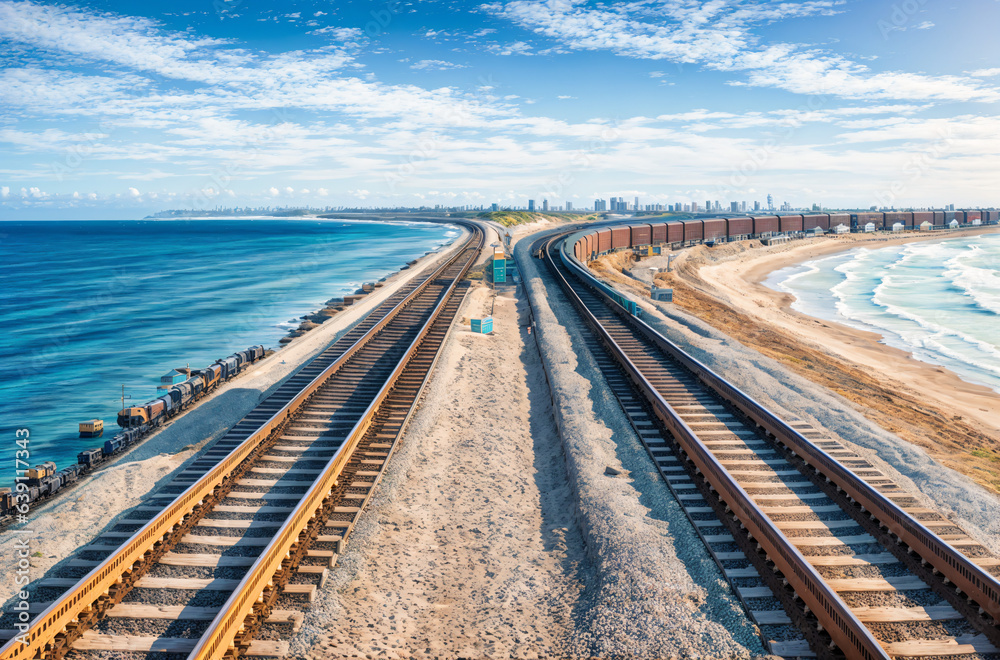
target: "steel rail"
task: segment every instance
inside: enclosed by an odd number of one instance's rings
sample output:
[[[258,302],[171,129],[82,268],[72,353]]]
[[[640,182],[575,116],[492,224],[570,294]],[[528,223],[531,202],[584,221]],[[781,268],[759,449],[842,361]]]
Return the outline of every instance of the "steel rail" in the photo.
[[[81,614],[89,613],[102,597],[106,596],[148,557],[159,544],[216,489],[222,485],[232,471],[294,413],[311,395],[393,319],[407,305],[464,254],[477,235],[482,243],[482,231],[474,224],[455,221],[473,232],[456,254],[425,279],[341,355],[210,470],[176,497],[163,511],[139,529],[115,551],[34,619],[27,630],[0,647],[0,660],[21,660],[27,658],[42,658],[53,646],[58,636],[64,634],[76,624]]]
[[[480,232],[479,246],[439,298],[432,312],[374,399],[320,474],[252,566],[188,656],[188,660],[218,660],[231,652],[232,644],[244,621],[273,578],[282,568],[282,564],[291,553],[293,546],[300,542],[299,536],[318,513],[327,497],[331,495],[344,465],[348,462],[356,446],[371,424],[382,403],[394,386],[398,377],[427,334],[459,282],[469,269],[482,248],[486,233]],[[472,248],[465,248],[463,255]]]
[[[995,627],[1000,620],[1000,580],[978,565],[846,467],[842,463],[809,440],[779,417],[638,318],[624,314],[613,307],[622,318],[694,374],[706,385],[735,407],[820,474],[827,478],[875,520],[890,531],[899,540],[952,583],[956,593],[976,603],[982,613],[991,616]],[[561,259],[586,278],[597,281],[579,260],[567,250],[565,241],[560,249]]]
[[[889,660],[889,656],[867,628],[791,542],[760,508],[668,402],[659,393],[578,295],[551,255],[552,245],[566,235],[561,235],[546,243],[545,253],[549,266],[567,295],[631,379],[648,399],[655,414],[677,441],[681,449],[746,528],[749,534],[781,571],[788,583],[811,610],[837,646],[851,657],[866,660]],[[561,246],[559,261],[569,268],[588,285],[593,276],[567,259]],[[592,287],[601,294],[605,294],[600,288]]]

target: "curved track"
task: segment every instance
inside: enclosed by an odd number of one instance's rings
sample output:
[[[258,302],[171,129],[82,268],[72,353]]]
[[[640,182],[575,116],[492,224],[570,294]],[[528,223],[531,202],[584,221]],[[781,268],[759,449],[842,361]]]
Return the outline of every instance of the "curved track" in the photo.
[[[998,612],[995,601],[975,600],[955,584],[974,573],[984,593],[998,585],[991,572],[1000,562],[934,511],[922,508],[910,493],[903,492],[884,475],[834,441],[805,438],[806,428],[785,423],[637,318],[575,258],[564,234],[536,243],[551,272],[607,354],[602,368],[657,465],[756,621],[761,624],[795,622],[818,656],[864,658],[993,655],[1000,640],[992,613]],[[926,537],[920,545],[881,520],[886,510]],[[771,648],[796,656],[803,646],[775,643]],[[743,587],[742,577],[762,579],[770,588]],[[784,611],[755,607],[761,600],[780,603]],[[935,567],[961,567],[946,572]]]
[[[161,492],[79,554],[69,565],[88,572],[81,578],[49,578],[37,587],[67,590],[35,617],[23,641],[14,638],[0,649],[0,658],[54,658],[91,651],[166,652],[202,659],[256,655],[283,656],[281,643],[252,641],[264,622],[296,624],[295,612],[281,609],[282,604],[312,598],[374,486],[420,394],[468,285],[462,280],[485,244],[482,229],[469,223],[470,237],[443,265],[428,268],[277,389]]]

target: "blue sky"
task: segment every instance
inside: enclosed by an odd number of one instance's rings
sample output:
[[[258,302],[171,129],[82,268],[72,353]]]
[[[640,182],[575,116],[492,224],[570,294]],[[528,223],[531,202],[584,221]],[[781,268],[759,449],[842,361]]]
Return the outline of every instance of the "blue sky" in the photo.
[[[145,3],[99,2],[71,5],[30,1],[0,1],[3,68],[0,84],[0,218],[136,217],[164,208],[309,205],[525,204],[528,198],[587,206],[597,197],[638,196],[643,203],[761,200],[770,192],[778,203],[860,206],[996,205],[995,185],[1000,171],[1000,61],[994,29],[1000,22],[1000,2],[942,0],[761,2],[752,0],[595,2],[567,0],[286,2],[278,6],[250,0],[151,0]]]

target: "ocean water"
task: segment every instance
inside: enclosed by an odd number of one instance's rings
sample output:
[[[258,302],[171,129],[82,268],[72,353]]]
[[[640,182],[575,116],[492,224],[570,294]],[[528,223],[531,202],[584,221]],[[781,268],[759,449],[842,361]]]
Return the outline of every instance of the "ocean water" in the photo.
[[[948,368],[967,381],[987,386],[1000,392],[1000,235],[983,235],[873,249],[861,248],[777,271],[764,283],[772,288],[793,294],[797,300],[791,306],[802,313],[882,334],[884,343],[910,352],[919,360]]]
[[[302,315],[317,310],[329,298],[352,293],[365,281],[378,280],[459,235],[455,228],[427,223],[388,223],[306,219],[241,219],[237,220],[193,220],[50,222],[0,222],[0,290],[0,468],[0,485],[9,485],[14,476],[15,429],[29,428],[31,464],[53,459],[60,467],[75,462],[78,451],[98,446],[116,432],[122,385],[134,404],[154,398],[160,376],[178,366],[201,367],[255,343],[272,349]],[[95,417],[105,420],[104,439],[78,438],[78,422]]]

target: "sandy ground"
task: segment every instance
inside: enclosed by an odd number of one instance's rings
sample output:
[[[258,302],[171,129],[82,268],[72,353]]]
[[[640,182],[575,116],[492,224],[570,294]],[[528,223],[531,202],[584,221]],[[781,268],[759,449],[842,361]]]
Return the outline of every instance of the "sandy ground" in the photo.
[[[137,504],[212,441],[220,437],[290,375],[356,324],[365,314],[417,274],[425,264],[440,261],[452,249],[446,246],[411,268],[394,274],[385,285],[325,323],[279,350],[236,379],[223,385],[214,393],[152,436],[137,448],[83,481],[71,491],[33,510],[26,527],[31,533],[3,532],[0,538],[0,602],[8,600],[15,592],[14,569],[18,559],[16,549],[17,537],[27,536],[33,552],[40,552],[42,556],[32,558],[32,580],[42,577],[45,572],[62,561]]]
[[[543,355],[571,483],[576,493],[575,507],[597,580],[580,615],[575,651],[580,656],[630,658],[746,658],[764,653],[758,635],[676,500],[672,496],[607,385],[585,343],[582,330],[573,323],[572,309],[558,289],[546,289],[538,270],[543,264],[529,255],[530,238],[517,243],[516,250],[534,313],[538,344]],[[612,477],[604,471],[610,466],[623,473]]]
[[[912,239],[872,241],[856,235],[854,240],[821,240],[766,256],[747,254],[721,264],[701,267],[700,274],[704,282],[742,311],[794,332],[804,339],[823,346],[826,350],[904,384],[913,390],[928,393],[947,408],[964,417],[977,420],[995,431],[1000,430],[1000,395],[989,388],[968,383],[949,370],[914,359],[910,353],[880,343],[881,335],[806,316],[789,308],[794,299],[790,294],[777,292],[761,283],[773,272],[785,267],[855,247],[877,248],[922,240],[919,236]],[[998,233],[1000,229],[994,227],[977,233]]]
[[[673,264],[680,267],[671,280],[675,288],[675,304],[652,302],[622,282],[625,278],[619,273],[614,284],[642,306],[645,321],[757,400],[788,419],[797,417],[825,430],[873,462],[907,490],[918,495],[926,505],[938,509],[995,552],[1000,552],[1000,499],[967,476],[949,467],[958,453],[973,448],[967,445],[957,451],[941,452],[941,439],[957,442],[973,433],[987,440],[998,437],[996,432],[977,431],[970,420],[955,419],[934,409],[932,400],[908,392],[901,383],[878,372],[872,373],[799,338],[798,334],[764,321],[756,314],[777,313],[766,290],[740,302],[732,300],[745,294],[733,294],[730,287],[744,287],[733,274],[718,298],[712,295],[715,289],[696,279],[706,248],[686,249]],[[810,245],[795,243],[776,250],[775,269],[794,262],[792,257],[781,253],[796,250],[808,253]],[[761,248],[747,249],[745,242],[739,249],[763,255],[771,251]],[[860,403],[854,399],[859,389],[872,398]],[[833,241],[821,248],[826,254],[839,248]],[[912,360],[914,369],[939,369]],[[739,314],[729,305],[746,304]],[[760,308],[750,319],[750,304]],[[712,267],[729,259],[718,252],[721,258]],[[928,450],[924,445],[936,446],[937,451]],[[609,268],[598,266],[606,274]]]
[[[308,612],[304,632],[293,643],[293,653],[313,658],[342,657],[396,658],[569,657],[572,653],[576,614],[587,582],[588,565],[582,538],[573,516],[573,498],[537,352],[520,320],[526,305],[502,294],[492,306],[488,287],[474,286],[445,345],[425,395],[376,495],[357,525],[329,586]],[[494,335],[472,334],[466,318],[486,314],[493,306]]]
[[[914,359],[909,353],[881,344],[881,335],[800,314],[789,307],[794,298],[760,284],[774,270],[853,247],[879,247],[906,242],[942,239],[921,234],[904,239],[873,239],[859,235],[797,242],[766,249],[751,241],[709,248],[697,247],[679,253],[673,274],[656,276],[661,285],[676,287],[675,304],[816,382],[838,392],[885,429],[922,448],[941,463],[959,471],[996,492],[1000,492],[1000,462],[995,457],[1000,448],[1000,396],[991,389],[964,381],[948,369]],[[996,227],[952,234],[997,233]],[[664,257],[640,262],[642,266],[655,265]]]

